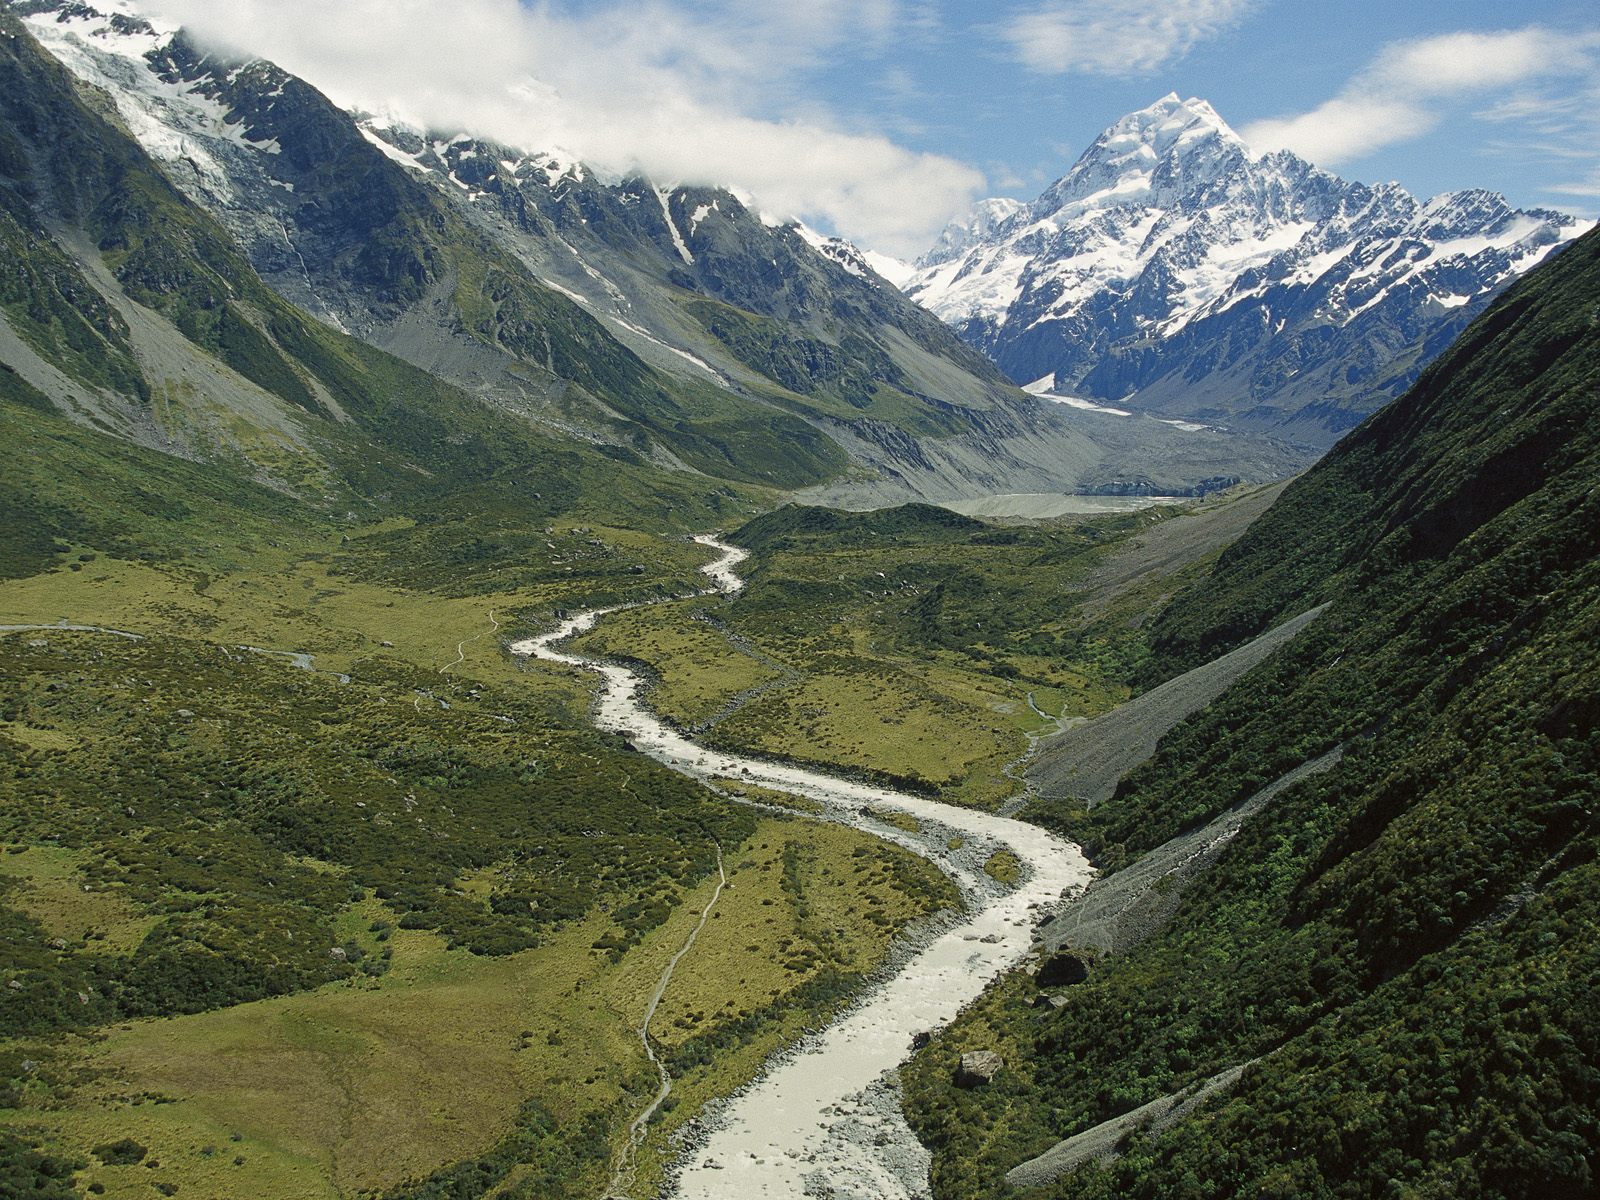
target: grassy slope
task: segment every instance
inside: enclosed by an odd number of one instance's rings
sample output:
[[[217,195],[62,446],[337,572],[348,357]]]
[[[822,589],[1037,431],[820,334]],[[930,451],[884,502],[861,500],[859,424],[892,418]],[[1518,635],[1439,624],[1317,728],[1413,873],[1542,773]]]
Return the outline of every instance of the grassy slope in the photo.
[[[1234,1094],[1159,1137],[1137,1140],[1114,1167],[1086,1167],[1046,1191],[1053,1196],[1534,1196],[1593,1194],[1600,1107],[1600,1013],[1595,1004],[1600,698],[1592,648],[1600,631],[1596,426],[1600,347],[1592,310],[1600,284],[1600,239],[1589,237],[1513,289],[1394,406],[1367,423],[1302,480],[1158,620],[1146,678],[1161,678],[1323,598],[1334,602],[1322,619],[1252,677],[1170,736],[1156,756],[1093,814],[1042,810],[1105,854],[1145,850],[1342,740],[1348,748],[1341,767],[1287,792],[1244,830],[1162,934],[1099,969],[1060,1012],[1041,1018],[1025,1006],[1035,993],[1020,976],[986,998],[908,1071],[911,1113],[935,1152],[939,1195],[997,1195],[1000,1172],[1065,1136],[1234,1063],[1265,1054]],[[962,1094],[948,1082],[953,1055],[977,1045],[996,1045],[1017,1068],[992,1089]]]

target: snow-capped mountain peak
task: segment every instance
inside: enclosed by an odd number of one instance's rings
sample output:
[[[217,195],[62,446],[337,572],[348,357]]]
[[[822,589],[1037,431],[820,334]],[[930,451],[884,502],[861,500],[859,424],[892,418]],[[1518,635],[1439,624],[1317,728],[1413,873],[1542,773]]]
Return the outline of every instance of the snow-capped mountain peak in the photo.
[[[993,238],[999,229],[1019,213],[1027,210],[1029,206],[1021,201],[1003,198],[991,198],[977,202],[965,217],[952,221],[941,234],[934,247],[915,262],[918,268],[925,268],[955,259],[974,244]]]
[[[1070,219],[1090,211],[1142,201],[1161,206],[1172,202],[1179,190],[1216,177],[1250,155],[1244,143],[1206,101],[1195,98],[1181,100],[1173,92],[1147,108],[1129,114],[1102,133],[1069,172],[1030,206],[1034,219]]]
[[[1206,101],[1170,94],[1106,128],[1067,173],[1032,203],[988,199],[946,230],[905,289],[992,357],[1019,383],[1051,375],[1076,395],[1138,404],[1209,421],[1292,429],[1295,436],[1324,442],[1391,397],[1505,284],[1592,224],[1556,212],[1515,210],[1501,195],[1478,189],[1446,193],[1422,204],[1398,185],[1349,183],[1284,150],[1256,156]],[[1318,414],[1310,423],[1299,416],[1310,406]]]

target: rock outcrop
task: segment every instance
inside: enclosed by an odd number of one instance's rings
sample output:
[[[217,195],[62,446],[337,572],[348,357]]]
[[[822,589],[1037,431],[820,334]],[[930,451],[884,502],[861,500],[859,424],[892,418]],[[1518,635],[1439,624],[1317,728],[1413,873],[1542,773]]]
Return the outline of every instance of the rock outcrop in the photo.
[[[957,1085],[966,1088],[978,1087],[992,1082],[1004,1064],[1000,1055],[992,1050],[981,1050],[963,1053],[955,1075]]]

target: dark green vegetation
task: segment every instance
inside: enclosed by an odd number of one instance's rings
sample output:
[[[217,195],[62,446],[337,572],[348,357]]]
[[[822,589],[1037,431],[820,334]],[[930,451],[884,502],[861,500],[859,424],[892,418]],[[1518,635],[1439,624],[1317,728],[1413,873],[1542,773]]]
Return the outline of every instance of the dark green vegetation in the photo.
[[[38,1145],[0,1128],[0,1194],[18,1200],[74,1200],[78,1195],[71,1182],[71,1175],[79,1164],[58,1159],[40,1151]]]
[[[1214,815],[1289,769],[1343,742],[1343,764],[1286,792],[1254,819],[1186,896],[1172,925],[1124,957],[1100,964],[1063,1009],[1042,1018],[1026,1007],[1033,985],[1018,977],[971,1012],[908,1071],[910,1112],[934,1151],[937,1192],[956,1198],[999,1194],[1001,1173],[1060,1139],[1235,1064],[1258,1058],[1235,1091],[1160,1136],[1136,1136],[1112,1166],[1086,1166],[1043,1191],[1050,1196],[1593,1196],[1600,1131],[1600,871],[1600,675],[1593,648],[1600,643],[1600,327],[1600,239],[1591,234],[1510,291],[1392,407],[1369,421],[1301,480],[1156,621],[1142,679],[1161,680],[1325,599],[1333,605],[1313,626],[1224,697],[1175,731],[1109,802],[1088,813],[1045,803],[1035,815],[1080,837],[1111,867]],[[962,1094],[948,1083],[956,1052],[991,1042],[1019,1067],[985,1090]]]
[[[602,907],[615,913],[604,945],[618,954],[667,917],[685,886],[714,869],[711,839],[735,843],[750,833],[754,819],[665,769],[569,728],[578,722],[515,687],[417,711],[410,699],[435,687],[438,674],[375,659],[360,664],[360,683],[345,686],[258,655],[231,654],[214,645],[158,636],[139,643],[58,635],[59,648],[0,638],[0,718],[24,729],[59,731],[76,742],[71,753],[40,751],[12,738],[0,739],[5,842],[86,852],[85,887],[110,892],[155,922],[131,954],[88,941],[59,948],[24,913],[6,909],[7,986],[0,990],[0,1026],[20,1035],[135,1016],[200,1011],[385,969],[384,934],[346,941],[335,931],[341,912],[370,894],[384,901],[400,928],[434,929],[475,954],[504,954],[539,944],[547,930]],[[496,866],[486,895],[460,894],[463,878]],[[396,703],[418,718],[396,728]]]
[[[532,1198],[560,1194],[576,1179],[598,1177],[611,1160],[610,1132],[602,1120],[591,1120],[575,1133],[564,1128],[537,1104],[529,1103],[519,1114],[513,1131],[484,1156],[443,1169],[419,1183],[401,1187],[384,1195],[383,1200],[464,1200],[471,1197],[508,1194],[498,1189],[516,1172],[517,1194]]]
[[[734,607],[736,627],[752,636],[796,636],[817,614],[862,608],[868,635],[879,645],[920,658],[948,657],[970,669],[1040,688],[1069,685],[1074,674],[1089,688],[1116,689],[1141,657],[1141,639],[1116,618],[1085,620],[1078,603],[1083,582],[1108,551],[1153,523],[1177,516],[1177,510],[1135,512],[1051,527],[997,528],[940,508],[916,504],[867,514],[788,508],[753,520],[733,536],[758,554],[748,592]]]

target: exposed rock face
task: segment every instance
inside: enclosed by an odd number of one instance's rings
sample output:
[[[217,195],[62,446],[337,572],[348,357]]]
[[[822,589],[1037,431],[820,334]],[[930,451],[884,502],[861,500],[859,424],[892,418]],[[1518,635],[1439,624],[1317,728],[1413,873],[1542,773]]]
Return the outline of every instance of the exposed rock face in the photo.
[[[983,1085],[992,1081],[1004,1065],[1001,1056],[992,1050],[971,1051],[963,1054],[955,1075],[956,1085],[966,1088],[971,1088]]]
[[[966,219],[951,226],[905,287],[1018,381],[1044,391],[1103,399],[1166,417],[1275,431],[1324,445],[1395,396],[1506,284],[1592,224],[1557,212],[1515,210],[1500,195],[1472,189],[1419,201],[1397,185],[1349,183],[1283,150],[1257,157],[1205,101],[1171,95],[1111,126],[1063,177],[1030,205],[986,200]]]

